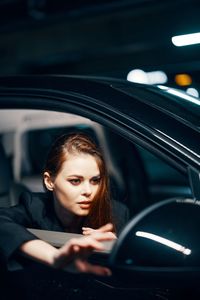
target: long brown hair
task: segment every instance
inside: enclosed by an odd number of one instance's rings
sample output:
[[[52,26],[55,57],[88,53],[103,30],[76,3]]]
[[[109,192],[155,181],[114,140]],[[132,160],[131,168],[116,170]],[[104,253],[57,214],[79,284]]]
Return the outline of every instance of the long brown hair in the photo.
[[[88,215],[84,221],[84,226],[87,226],[96,229],[105,224],[109,222],[113,224],[115,230],[115,225],[113,221],[111,206],[109,187],[109,178],[104,158],[101,152],[97,146],[91,138],[87,135],[83,133],[73,133],[69,134],[65,134],[56,139],[49,152],[47,156],[46,163],[44,168],[44,172],[48,172],[52,178],[55,178],[61,169],[64,162],[66,161],[69,154],[88,154],[94,157],[96,161],[99,168],[100,174],[101,179],[99,187],[92,204],[90,211]]]

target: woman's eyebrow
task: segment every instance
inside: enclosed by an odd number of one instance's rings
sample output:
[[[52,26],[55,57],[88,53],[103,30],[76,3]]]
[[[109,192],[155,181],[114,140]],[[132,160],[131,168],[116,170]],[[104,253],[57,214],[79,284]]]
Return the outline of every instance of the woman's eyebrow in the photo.
[[[67,175],[68,178],[73,177],[83,178],[83,176],[81,175],[75,174],[74,174]]]
[[[95,178],[100,178],[102,176],[99,174],[91,177],[93,178],[97,179]]]
[[[66,176],[68,177],[66,178],[72,178],[70,177],[74,178],[72,177],[80,178],[84,178],[84,176],[77,174],[71,174]],[[93,178],[98,178],[102,176],[99,174],[95,175],[90,177]]]

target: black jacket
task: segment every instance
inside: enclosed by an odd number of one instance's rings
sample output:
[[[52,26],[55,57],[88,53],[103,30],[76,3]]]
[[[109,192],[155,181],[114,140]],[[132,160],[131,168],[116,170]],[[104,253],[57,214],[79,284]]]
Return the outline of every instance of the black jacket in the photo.
[[[36,239],[38,238],[31,233],[25,228],[30,228],[47,230],[64,232],[64,229],[59,221],[56,216],[53,205],[53,198],[47,193],[24,193],[20,199],[20,203],[13,207],[0,209],[0,254],[7,262],[12,255],[13,255],[20,245],[27,241]],[[122,204],[116,201],[112,201],[112,208],[114,219],[116,222],[117,232],[119,233],[129,218],[129,213],[127,208]]]

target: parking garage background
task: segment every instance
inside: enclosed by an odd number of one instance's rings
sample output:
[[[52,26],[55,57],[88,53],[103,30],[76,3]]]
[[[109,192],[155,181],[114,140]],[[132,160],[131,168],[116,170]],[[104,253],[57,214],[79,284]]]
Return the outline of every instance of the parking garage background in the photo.
[[[200,32],[200,24],[199,20],[200,10],[199,1],[189,0],[162,1],[158,0],[87,0],[83,1],[49,0],[1,0],[0,5],[0,75],[23,74],[55,74],[90,75],[112,77],[127,79],[127,75],[133,70],[141,70],[145,76],[151,72],[160,71],[167,75],[164,84],[186,90],[192,88],[200,92],[200,44],[183,47],[177,47],[172,44],[171,38],[176,35]],[[186,75],[181,81],[179,75]],[[154,82],[160,84],[163,82]]]

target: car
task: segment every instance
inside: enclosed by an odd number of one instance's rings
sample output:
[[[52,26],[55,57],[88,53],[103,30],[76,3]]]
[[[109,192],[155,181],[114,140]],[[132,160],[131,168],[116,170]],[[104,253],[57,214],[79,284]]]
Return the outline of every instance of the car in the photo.
[[[199,257],[200,253],[199,249],[200,177],[200,153],[199,149],[200,133],[200,99],[187,94],[180,90],[161,85],[157,86],[133,83],[123,80],[90,76],[31,75],[27,76],[10,76],[0,77],[0,129],[1,145],[0,158],[1,170],[0,174],[1,180],[0,207],[16,205],[23,190],[42,191],[43,187],[40,176],[47,149],[54,138],[62,133],[77,130],[88,132],[102,148],[108,168],[113,198],[124,203],[130,210],[130,219],[120,233],[118,239],[106,253],[95,253],[91,255],[90,260],[110,267],[113,275],[109,279],[90,276],[80,280],[80,275],[52,270],[35,262],[25,270],[13,265],[8,269],[2,267],[2,278],[7,278],[3,288],[7,296],[11,287],[18,290],[22,298],[25,293],[31,298],[30,290],[34,290],[33,299],[46,296],[51,299],[64,297],[93,299],[108,298],[112,296],[117,299],[121,297],[143,299],[183,299],[195,291],[195,298],[199,296],[198,282],[200,278]],[[59,240],[59,234],[39,232],[41,238],[49,238],[52,243]]]

